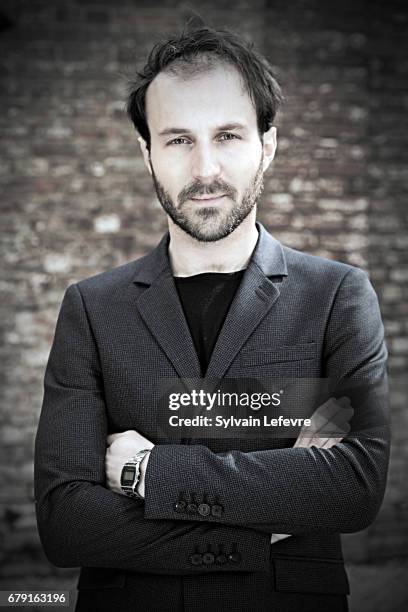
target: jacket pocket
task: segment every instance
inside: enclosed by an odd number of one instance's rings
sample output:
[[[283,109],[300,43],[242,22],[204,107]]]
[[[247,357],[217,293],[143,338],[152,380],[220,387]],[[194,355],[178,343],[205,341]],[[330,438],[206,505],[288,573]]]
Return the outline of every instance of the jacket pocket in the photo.
[[[77,588],[78,590],[91,589],[102,589],[121,588],[125,587],[126,575],[124,571],[112,568],[91,568],[83,567],[81,571],[78,582]]]
[[[349,594],[350,590],[348,578],[342,561],[334,561],[330,559],[326,561],[293,558],[274,558],[273,562],[275,573],[275,587],[276,591],[283,591],[328,594]]]
[[[241,365],[245,366],[258,365],[272,363],[281,363],[306,360],[317,358],[318,354],[316,342],[304,344],[287,346],[280,346],[269,349],[263,349],[243,350],[240,355]]]

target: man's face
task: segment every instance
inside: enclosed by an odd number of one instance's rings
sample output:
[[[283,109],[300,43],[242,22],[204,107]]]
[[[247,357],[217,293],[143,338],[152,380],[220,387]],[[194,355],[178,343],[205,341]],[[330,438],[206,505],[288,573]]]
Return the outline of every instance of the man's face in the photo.
[[[150,159],[145,150],[145,160],[150,166],[158,198],[164,209],[175,223],[191,236],[200,241],[215,241],[227,236],[244,220],[255,205],[263,186],[263,150],[257,127],[256,111],[236,69],[226,64],[218,64],[207,71],[184,80],[173,74],[160,73],[149,86],[146,99],[147,119],[151,137]]]

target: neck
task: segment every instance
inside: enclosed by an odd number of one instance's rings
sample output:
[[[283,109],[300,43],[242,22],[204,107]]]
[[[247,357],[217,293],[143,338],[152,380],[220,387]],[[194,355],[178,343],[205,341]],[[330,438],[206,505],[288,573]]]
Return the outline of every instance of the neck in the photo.
[[[228,236],[215,242],[202,242],[193,238],[180,228],[169,218],[169,231],[170,235],[169,254],[172,269],[174,276],[190,276],[207,272],[226,273],[246,269],[258,239],[258,233],[255,223],[256,210],[254,208],[243,222]]]

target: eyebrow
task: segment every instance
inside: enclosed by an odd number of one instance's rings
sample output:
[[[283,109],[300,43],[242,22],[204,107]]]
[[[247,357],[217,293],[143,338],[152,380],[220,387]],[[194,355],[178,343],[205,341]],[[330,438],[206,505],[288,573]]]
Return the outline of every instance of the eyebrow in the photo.
[[[216,127],[214,131],[218,132],[236,130],[245,130],[246,126],[242,124],[237,122],[232,122],[234,123],[229,123]],[[171,127],[172,128],[167,128],[159,132],[159,136],[165,136],[179,134],[184,134],[191,133],[191,130],[187,128]]]

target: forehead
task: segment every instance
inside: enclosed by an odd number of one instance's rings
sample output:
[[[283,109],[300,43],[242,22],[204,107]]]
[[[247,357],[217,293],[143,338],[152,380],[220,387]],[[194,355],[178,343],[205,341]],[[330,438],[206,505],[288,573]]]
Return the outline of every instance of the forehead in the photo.
[[[256,129],[256,111],[239,72],[234,66],[226,64],[218,64],[193,75],[189,74],[183,78],[182,69],[176,74],[169,72],[162,72],[158,74],[149,86],[146,97],[146,109],[149,128],[152,133],[161,131],[170,127],[183,127],[191,130],[225,124],[233,121],[244,123],[250,128]]]

